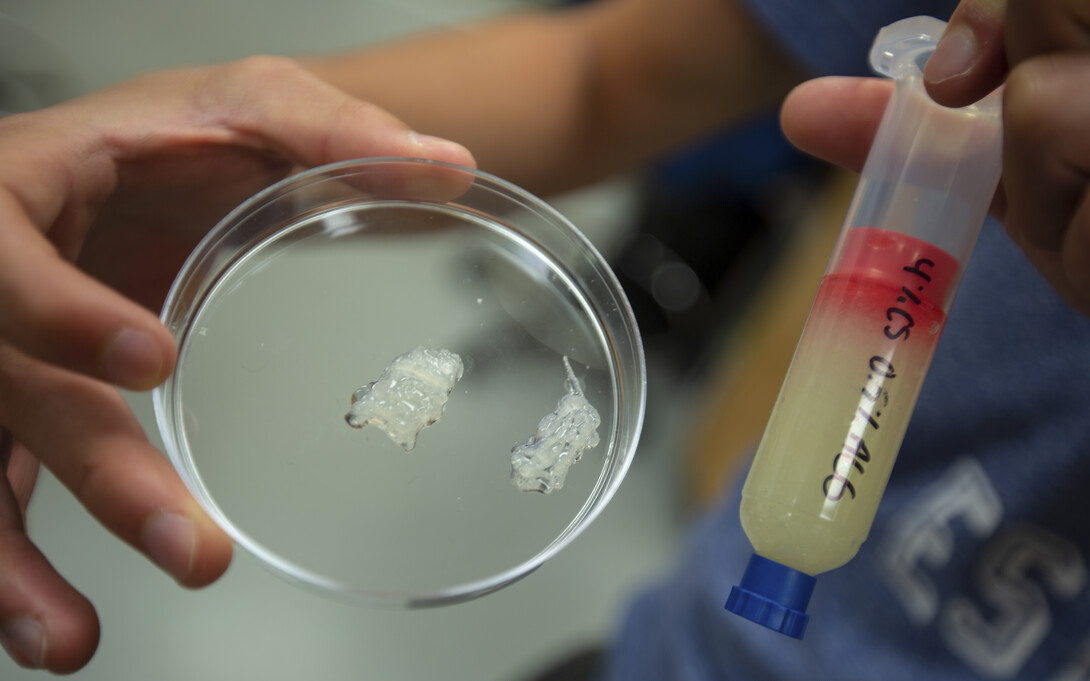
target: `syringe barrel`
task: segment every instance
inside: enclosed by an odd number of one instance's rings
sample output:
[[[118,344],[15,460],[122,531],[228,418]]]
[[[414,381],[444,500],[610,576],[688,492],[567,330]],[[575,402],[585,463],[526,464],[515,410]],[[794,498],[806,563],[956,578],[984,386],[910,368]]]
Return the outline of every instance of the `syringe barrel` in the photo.
[[[946,24],[930,17],[913,17],[886,27],[878,35],[871,52],[871,66],[878,72],[894,79],[895,87],[868,156],[836,249],[830,260],[830,271],[841,262],[848,229],[856,227],[879,228],[905,234],[941,249],[958,263],[957,271],[947,278],[941,306],[946,312],[983,223],[999,180],[1001,165],[1001,94],[998,90],[971,106],[953,110],[934,103],[924,88],[922,70]]]
[[[983,223],[999,179],[1001,152],[1000,102],[998,92],[964,109],[950,109],[934,103],[923,88],[922,69],[946,24],[930,17],[916,17],[893,24],[878,34],[871,58],[875,69],[897,81],[844,224],[743,489],[740,517],[756,555],[743,583],[733,591],[727,607],[734,612],[800,638],[805,626],[804,608],[783,604],[776,588],[794,571],[811,576],[847,564],[866,538],[898,452],[961,275]]]

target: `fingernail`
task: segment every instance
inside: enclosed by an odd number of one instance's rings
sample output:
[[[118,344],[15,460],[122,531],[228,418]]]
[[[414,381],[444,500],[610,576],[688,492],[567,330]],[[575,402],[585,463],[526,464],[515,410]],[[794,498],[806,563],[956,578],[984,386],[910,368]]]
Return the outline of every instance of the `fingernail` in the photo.
[[[189,519],[175,513],[161,512],[155,514],[146,521],[142,533],[142,540],[145,551],[158,566],[178,580],[182,580],[189,575],[192,568],[196,542],[196,536],[193,524]]]
[[[935,50],[926,64],[924,74],[926,80],[932,83],[939,83],[965,75],[972,69],[977,57],[977,45],[975,37],[969,27],[961,25],[956,25],[948,30],[941,38]]]
[[[429,149],[439,147],[447,147],[454,143],[439,137],[420,133],[413,131],[409,131],[408,136],[413,143],[420,147]]]
[[[145,331],[134,329],[124,329],[111,342],[103,356],[102,369],[104,377],[112,383],[125,387],[140,389],[152,387],[158,382],[163,365],[163,359],[160,347],[151,334]]]
[[[20,616],[8,621],[0,630],[0,643],[12,659],[25,668],[39,669],[43,667],[46,649],[46,639],[42,625],[35,619],[29,616]]]
[[[460,155],[469,156],[468,150],[461,144],[442,138],[411,131],[408,133],[410,140],[424,151],[429,152],[429,155],[441,151],[451,152]]]

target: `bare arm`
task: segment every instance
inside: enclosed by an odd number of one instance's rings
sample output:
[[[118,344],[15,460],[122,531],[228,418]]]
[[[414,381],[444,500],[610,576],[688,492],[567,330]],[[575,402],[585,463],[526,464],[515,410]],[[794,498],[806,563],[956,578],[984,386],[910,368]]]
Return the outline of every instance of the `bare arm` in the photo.
[[[425,34],[363,50],[303,60],[306,67],[349,93],[382,106],[419,130],[458,141],[470,148],[482,168],[544,194],[575,187],[631,167],[679,143],[774,106],[802,75],[734,0],[603,0],[576,9],[516,14],[469,27]]]

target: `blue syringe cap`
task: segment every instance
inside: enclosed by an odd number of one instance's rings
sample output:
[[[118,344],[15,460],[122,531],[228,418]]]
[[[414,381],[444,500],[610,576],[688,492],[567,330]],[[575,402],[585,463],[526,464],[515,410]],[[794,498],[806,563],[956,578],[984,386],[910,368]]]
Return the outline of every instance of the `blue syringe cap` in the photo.
[[[769,628],[797,639],[802,639],[809,619],[805,612],[816,581],[815,577],[758,555],[754,553],[749,562],[739,585],[733,587],[725,606],[727,610]]]

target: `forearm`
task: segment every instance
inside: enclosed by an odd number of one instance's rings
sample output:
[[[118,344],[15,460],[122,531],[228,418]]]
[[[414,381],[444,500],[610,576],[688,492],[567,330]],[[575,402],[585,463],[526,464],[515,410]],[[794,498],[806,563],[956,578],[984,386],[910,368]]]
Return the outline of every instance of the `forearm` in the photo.
[[[730,0],[677,0],[667,9],[652,0],[607,0],[576,9],[512,15],[475,26],[422,35],[355,52],[305,59],[308,68],[351,94],[383,106],[420,131],[460,141],[474,152],[480,167],[543,194],[581,185],[633,166],[685,140],[776,105],[791,85],[802,77]]]
[[[419,131],[459,141],[473,152],[481,168],[522,184],[540,181],[545,169],[564,163],[557,142],[572,137],[580,86],[572,76],[582,71],[581,42],[566,13],[557,16],[532,14],[499,19],[481,25],[429,33],[358,51],[303,60],[304,66],[350,94],[385,108]]]

